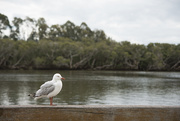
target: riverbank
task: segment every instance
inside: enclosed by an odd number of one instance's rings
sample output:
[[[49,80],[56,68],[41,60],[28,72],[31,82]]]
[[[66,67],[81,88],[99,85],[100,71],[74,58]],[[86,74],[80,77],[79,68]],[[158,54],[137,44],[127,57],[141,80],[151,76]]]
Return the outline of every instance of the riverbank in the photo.
[[[120,42],[120,43],[109,40],[103,40],[99,41],[91,40],[86,39],[81,41],[79,40],[74,40],[67,38],[60,37],[55,41],[51,39],[35,41],[16,41],[9,39],[0,39],[1,56],[0,65],[0,69],[76,69],[84,69],[107,70],[128,70],[151,71],[155,70],[180,71],[180,62],[179,58],[180,52],[180,45],[165,44],[155,43],[151,43],[147,45],[143,45],[133,44],[127,41]]]

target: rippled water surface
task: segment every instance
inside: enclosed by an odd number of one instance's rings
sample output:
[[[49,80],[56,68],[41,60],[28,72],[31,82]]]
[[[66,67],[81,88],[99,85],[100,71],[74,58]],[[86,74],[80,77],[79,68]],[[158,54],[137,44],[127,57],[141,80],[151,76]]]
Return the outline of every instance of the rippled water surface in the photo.
[[[49,104],[49,99],[45,98],[35,101],[27,95],[34,92],[39,88],[41,84],[52,79],[53,74],[57,72],[67,79],[63,83],[63,87],[61,92],[54,98],[54,104],[61,105],[96,105],[100,104],[111,105],[180,105],[180,72],[148,72],[116,71],[59,71],[0,71],[0,105],[23,105],[40,104],[44,105]]]

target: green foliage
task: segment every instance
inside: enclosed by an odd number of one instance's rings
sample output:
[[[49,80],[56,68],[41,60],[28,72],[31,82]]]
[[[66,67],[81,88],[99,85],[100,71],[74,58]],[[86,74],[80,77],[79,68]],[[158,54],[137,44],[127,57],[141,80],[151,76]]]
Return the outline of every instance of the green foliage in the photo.
[[[0,38],[4,38],[5,36],[3,34],[3,30],[5,30],[9,27],[11,30],[11,26],[7,16],[3,14],[0,13]]]
[[[1,36],[0,39],[0,69],[102,69],[125,70],[167,70],[180,71],[180,44],[178,45],[163,43],[165,44],[155,43],[151,43],[146,46],[145,45],[133,44],[127,41],[118,42],[114,41],[107,37],[103,30],[98,30],[92,31],[84,21],[80,26],[76,26],[75,24],[68,20],[65,24],[61,25],[56,24],[49,27],[46,23],[45,18],[39,18],[37,21],[28,17],[25,19],[15,17],[12,23],[14,25],[10,25],[7,16],[0,14],[0,31],[1,35],[2,35],[2,31],[9,27],[11,30],[10,36],[5,39]],[[27,24],[32,30],[27,38],[27,41],[21,39],[21,26]]]
[[[42,40],[38,42],[30,41],[15,41],[8,39],[0,39],[0,68],[3,69],[7,68],[14,69],[21,69],[19,68],[30,69],[32,68],[37,69],[108,69],[129,70],[180,70],[180,45],[164,44],[154,43],[150,43],[148,46],[132,44],[128,42],[122,42],[120,43],[112,41],[107,41],[94,42],[89,39],[85,39],[84,38],[82,42],[78,42],[67,38],[60,38],[56,41],[48,40]]]
[[[53,61],[53,65],[58,68],[68,68],[68,65],[70,61],[69,59],[65,59],[63,56],[60,56],[56,57],[57,58]]]
[[[35,68],[42,68],[46,66],[46,59],[42,57],[38,57],[34,58],[34,64]]]
[[[39,32],[39,38],[40,40],[46,38],[47,38],[47,34],[48,24],[47,26],[46,22],[44,18],[39,18],[37,22],[37,24]]]

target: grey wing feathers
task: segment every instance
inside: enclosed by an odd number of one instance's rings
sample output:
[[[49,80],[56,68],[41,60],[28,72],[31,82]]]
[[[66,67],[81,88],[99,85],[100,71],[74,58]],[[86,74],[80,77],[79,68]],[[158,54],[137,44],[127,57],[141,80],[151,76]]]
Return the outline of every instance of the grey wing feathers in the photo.
[[[42,85],[41,86],[39,90],[37,91],[35,97],[44,96],[42,95],[47,95],[52,92],[55,88],[55,87],[50,81],[48,82],[47,82]]]
[[[48,81],[46,82],[39,87],[41,88],[45,88],[50,86],[53,85],[51,81]]]

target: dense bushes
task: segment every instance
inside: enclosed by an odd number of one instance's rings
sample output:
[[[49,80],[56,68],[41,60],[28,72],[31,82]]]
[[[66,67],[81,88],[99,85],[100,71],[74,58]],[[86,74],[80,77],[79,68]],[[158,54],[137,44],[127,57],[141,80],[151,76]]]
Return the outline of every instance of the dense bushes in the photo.
[[[82,42],[74,41],[70,39],[66,38],[57,38],[57,41],[47,40],[41,40],[37,42],[31,41],[24,41],[22,40],[16,41],[8,39],[0,39],[0,68],[3,69],[22,69],[20,68],[27,69],[107,69],[130,70],[180,70],[180,45],[179,45],[152,43],[146,46],[144,45],[131,44],[130,42],[124,41],[119,43],[114,41],[108,40],[97,42],[88,39],[84,39]]]

